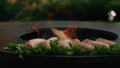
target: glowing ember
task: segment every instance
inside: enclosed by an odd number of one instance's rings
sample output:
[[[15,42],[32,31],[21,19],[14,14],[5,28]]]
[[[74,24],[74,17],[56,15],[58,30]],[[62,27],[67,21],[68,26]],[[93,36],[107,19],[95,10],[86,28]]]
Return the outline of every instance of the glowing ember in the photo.
[[[34,29],[37,33],[37,35],[40,39],[40,32],[38,28],[39,28],[40,24],[41,23],[36,23],[32,25],[32,29]]]
[[[70,27],[72,28],[68,28],[62,31],[64,32],[64,33],[68,38],[75,39],[77,38],[76,33],[77,30],[76,27]]]

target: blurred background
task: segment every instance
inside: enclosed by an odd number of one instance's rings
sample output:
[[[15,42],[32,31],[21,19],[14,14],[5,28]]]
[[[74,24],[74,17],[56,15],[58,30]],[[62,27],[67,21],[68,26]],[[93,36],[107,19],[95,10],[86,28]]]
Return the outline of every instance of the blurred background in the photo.
[[[110,10],[114,10],[116,13],[117,14],[114,20],[115,22],[119,22],[120,21],[119,17],[120,19],[120,0],[0,0],[0,21],[36,21],[53,20],[69,20],[86,21],[108,21],[108,13]]]

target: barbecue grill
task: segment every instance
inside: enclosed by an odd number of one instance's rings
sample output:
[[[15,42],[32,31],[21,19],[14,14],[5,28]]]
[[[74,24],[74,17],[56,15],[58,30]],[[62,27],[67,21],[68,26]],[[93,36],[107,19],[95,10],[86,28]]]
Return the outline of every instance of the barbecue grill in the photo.
[[[58,55],[54,56],[42,55],[24,55],[24,61],[19,58],[18,55],[9,53],[3,51],[3,47],[4,47],[10,42],[12,42],[21,43],[30,39],[37,38],[37,34],[34,30],[33,31],[31,27],[35,22],[27,22],[23,23],[0,23],[0,30],[1,28],[0,34],[1,32],[0,41],[1,45],[0,46],[0,57],[2,61],[0,62],[22,62],[34,62],[51,63],[71,63],[69,62],[76,63],[85,63],[108,62],[120,62],[120,56],[113,56],[115,55],[107,56],[101,56],[103,55],[97,56],[62,56]],[[83,40],[87,38],[94,40],[99,37],[102,37],[111,40],[116,41],[118,43],[120,42],[119,39],[120,41],[119,35],[120,37],[120,30],[119,32],[120,26],[120,25],[116,24],[108,23],[98,22],[94,22],[76,21],[40,21],[41,24],[40,25],[39,29],[41,33],[41,37],[46,39],[52,36],[54,36],[53,35],[49,28],[54,27],[56,27],[58,29],[64,29],[68,27],[68,25],[72,25],[75,24],[77,29],[77,33],[78,39]]]

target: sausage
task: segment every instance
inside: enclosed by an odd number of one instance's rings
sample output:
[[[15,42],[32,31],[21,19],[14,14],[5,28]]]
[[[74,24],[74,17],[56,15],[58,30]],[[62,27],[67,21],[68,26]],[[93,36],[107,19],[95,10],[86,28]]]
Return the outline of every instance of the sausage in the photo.
[[[34,39],[32,39],[26,42],[25,44],[25,48],[28,49],[32,49],[37,46],[41,44],[44,44],[46,49],[49,49],[50,47],[49,43],[44,39],[38,38]]]
[[[109,44],[103,42],[90,40],[91,39],[86,39],[82,41],[82,42],[86,43],[84,42],[89,43],[93,45],[100,46],[107,46],[105,47],[109,48]]]
[[[71,42],[72,45],[78,44],[79,46],[89,51],[95,50],[93,49],[95,48],[92,44],[86,43],[84,43],[77,39],[73,39]]]
[[[116,42],[106,39],[102,38],[97,38],[96,41],[107,43],[107,44],[112,45],[116,44]]]

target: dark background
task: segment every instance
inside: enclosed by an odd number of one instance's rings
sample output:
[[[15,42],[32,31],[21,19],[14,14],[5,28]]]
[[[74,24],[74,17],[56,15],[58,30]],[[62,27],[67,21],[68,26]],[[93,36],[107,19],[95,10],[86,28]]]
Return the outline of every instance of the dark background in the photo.
[[[0,0],[0,21],[33,21],[50,20],[81,20],[94,21],[96,20],[105,21],[109,20],[106,18],[108,17],[107,13],[112,9],[117,13],[117,15],[115,19],[115,21],[119,21],[120,15],[120,0]]]

